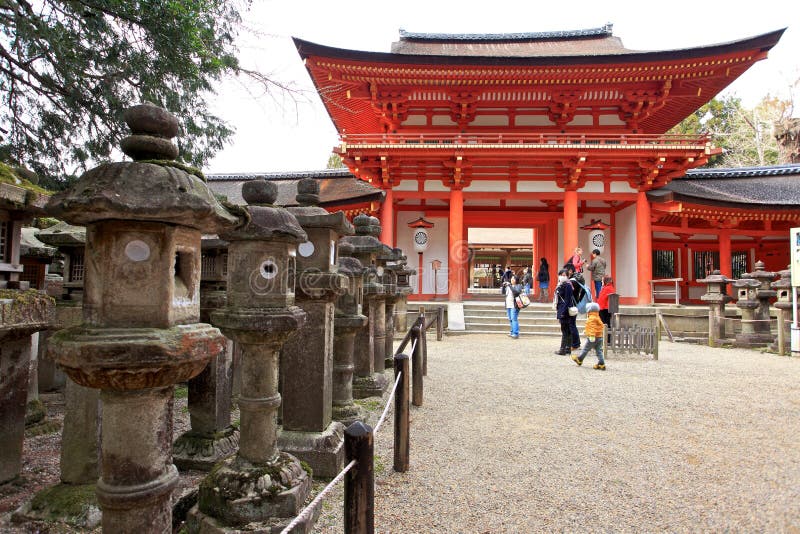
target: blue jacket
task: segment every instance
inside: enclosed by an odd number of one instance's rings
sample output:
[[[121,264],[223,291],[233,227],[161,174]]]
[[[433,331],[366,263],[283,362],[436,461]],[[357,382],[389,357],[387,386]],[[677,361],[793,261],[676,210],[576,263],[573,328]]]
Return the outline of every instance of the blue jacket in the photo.
[[[557,308],[557,320],[562,321],[569,319],[568,307],[573,306],[573,291],[572,284],[569,282],[559,284],[556,290]]]

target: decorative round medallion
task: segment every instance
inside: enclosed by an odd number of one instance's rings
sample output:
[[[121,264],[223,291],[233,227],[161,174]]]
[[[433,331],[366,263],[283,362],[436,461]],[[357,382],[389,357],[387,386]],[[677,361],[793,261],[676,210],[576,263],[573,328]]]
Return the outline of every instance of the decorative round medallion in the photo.
[[[131,261],[138,262],[147,260],[150,256],[150,248],[148,244],[140,240],[131,240],[125,247],[125,254]]]
[[[278,267],[276,263],[272,260],[265,260],[260,267],[260,272],[261,276],[265,279],[271,279],[277,276],[278,271]]]
[[[414,236],[414,240],[417,245],[424,245],[426,244],[428,240],[428,236],[426,232],[422,231],[417,231]]]
[[[605,243],[605,235],[602,233],[597,233],[592,236],[591,241],[593,246],[597,248],[601,248],[604,247]]]
[[[307,257],[311,256],[314,252],[315,248],[314,244],[310,241],[305,241],[307,242],[301,243],[298,247],[298,253],[303,257]]]

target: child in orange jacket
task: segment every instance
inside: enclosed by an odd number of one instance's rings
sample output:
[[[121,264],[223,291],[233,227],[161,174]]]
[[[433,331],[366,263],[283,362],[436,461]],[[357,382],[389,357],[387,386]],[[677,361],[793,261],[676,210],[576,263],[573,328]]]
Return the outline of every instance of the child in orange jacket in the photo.
[[[598,362],[593,369],[602,370],[606,370],[603,354],[603,324],[599,316],[599,305],[596,303],[590,303],[586,306],[587,316],[585,330],[586,342],[580,354],[570,356],[574,362],[580,366],[588,353],[594,348],[597,356]]]

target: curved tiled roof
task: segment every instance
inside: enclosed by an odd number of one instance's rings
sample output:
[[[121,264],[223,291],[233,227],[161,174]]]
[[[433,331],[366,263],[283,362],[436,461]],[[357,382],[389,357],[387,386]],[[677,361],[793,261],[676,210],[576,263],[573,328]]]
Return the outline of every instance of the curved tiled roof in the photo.
[[[684,177],[672,181],[662,188],[649,192],[648,197],[655,201],[686,201],[699,204],[737,206],[746,207],[750,209],[800,209],[800,163],[773,166],[740,168],[711,168],[690,170]]]
[[[612,24],[608,23],[602,27],[586,29],[555,31],[488,34],[461,34],[427,33],[408,32],[403,29],[399,30],[400,40],[446,41],[502,41],[571,39],[585,37],[608,36],[612,35]]]
[[[241,187],[244,182],[260,178],[268,180],[276,184],[278,188],[278,196],[275,204],[282,206],[296,206],[297,183],[301,178],[316,178],[320,185],[320,206],[329,207],[373,201],[380,201],[384,195],[381,189],[357,178],[346,168],[338,168],[313,171],[298,171],[257,173],[230,173],[206,174],[208,186],[215,194],[224,195],[232,203],[242,205],[246,204],[241,195]]]

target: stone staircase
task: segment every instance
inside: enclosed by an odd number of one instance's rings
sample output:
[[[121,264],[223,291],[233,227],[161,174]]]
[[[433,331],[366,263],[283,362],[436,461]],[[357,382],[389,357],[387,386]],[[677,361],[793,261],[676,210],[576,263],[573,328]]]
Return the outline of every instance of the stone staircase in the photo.
[[[495,300],[491,302],[487,301],[464,301],[465,333],[488,333],[507,334],[509,330],[509,324],[504,304]],[[520,335],[540,335],[557,336],[561,335],[560,325],[550,304],[538,303],[532,303],[528,307],[519,311]],[[579,314],[577,322],[579,331],[582,336],[585,320],[585,315]]]

